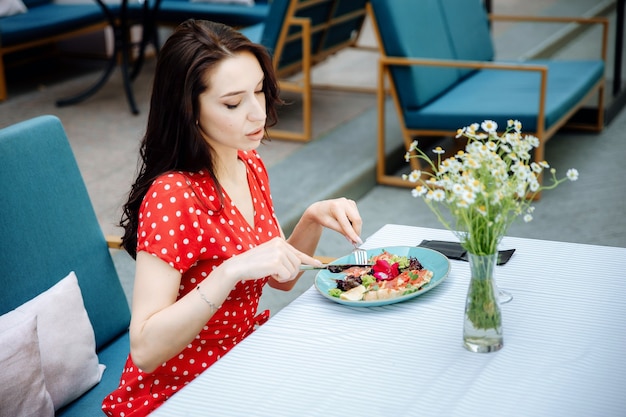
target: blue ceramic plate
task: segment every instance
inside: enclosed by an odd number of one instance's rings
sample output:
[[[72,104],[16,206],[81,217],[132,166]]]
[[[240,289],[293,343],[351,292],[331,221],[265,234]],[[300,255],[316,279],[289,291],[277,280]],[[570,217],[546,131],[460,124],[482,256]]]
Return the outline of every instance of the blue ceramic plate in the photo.
[[[314,282],[316,288],[323,296],[335,302],[346,305],[360,307],[369,307],[385,305],[405,301],[421,295],[436,287],[447,277],[450,269],[450,264],[448,258],[439,252],[429,249],[421,247],[397,246],[372,249],[367,250],[368,258],[380,254],[383,250],[399,256],[409,256],[417,258],[423,266],[425,268],[433,272],[432,280],[420,290],[411,294],[389,299],[370,301],[351,301],[343,300],[337,297],[333,297],[328,294],[328,290],[336,287],[336,279],[341,279],[343,274],[333,274],[326,270],[319,271]],[[354,255],[351,254],[337,259],[332,264],[355,263]]]

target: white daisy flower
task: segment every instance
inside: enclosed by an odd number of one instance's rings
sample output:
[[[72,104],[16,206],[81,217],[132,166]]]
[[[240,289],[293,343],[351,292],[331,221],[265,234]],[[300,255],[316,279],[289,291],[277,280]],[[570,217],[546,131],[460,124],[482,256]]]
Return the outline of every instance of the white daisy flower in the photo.
[[[578,179],[579,175],[578,171],[577,170],[572,168],[573,169],[569,169],[566,174],[567,178],[571,181],[575,181]]]
[[[439,189],[433,191],[433,200],[439,202],[444,200],[445,198],[445,193],[443,190]]]
[[[538,138],[534,136],[530,135],[527,135],[525,138],[528,142],[530,144],[535,148],[539,146],[540,143]]]
[[[497,123],[491,120],[486,120],[481,123],[481,128],[486,132],[491,133],[495,133],[498,127]]]
[[[412,189],[412,193],[413,197],[421,197],[425,195],[428,191],[428,190],[425,186],[421,185],[419,185]]]
[[[419,170],[414,170],[409,174],[408,179],[409,181],[413,183],[418,182],[421,176],[421,171]]]

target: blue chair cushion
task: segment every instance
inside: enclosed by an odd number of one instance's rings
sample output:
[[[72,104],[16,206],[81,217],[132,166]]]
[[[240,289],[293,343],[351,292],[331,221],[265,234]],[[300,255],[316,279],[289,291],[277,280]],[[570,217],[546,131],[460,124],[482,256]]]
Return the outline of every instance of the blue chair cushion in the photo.
[[[446,21],[438,0],[425,0],[406,2],[400,8],[396,3],[385,0],[370,0],[378,20],[382,22],[397,21],[404,31],[400,33],[395,25],[380,25],[379,30],[387,56],[410,57],[417,57],[435,59],[455,59],[455,54],[449,33],[446,28]],[[450,69],[438,67],[414,66],[410,67],[395,67],[391,69],[395,84],[402,87],[398,92],[399,97],[402,107],[412,109],[418,109],[448,90],[461,78],[461,70],[454,68]]]
[[[262,39],[265,29],[265,23],[257,23],[259,24],[252,25],[241,29],[240,32],[246,36],[249,40],[255,43],[262,44]]]
[[[264,45],[269,52],[273,54],[277,45],[281,29],[286,16],[289,4],[289,0],[274,0],[272,2],[266,18],[263,22],[253,26],[250,28],[245,28],[241,30],[251,41]]]
[[[516,119],[522,122],[523,129],[529,133],[537,131],[537,118],[539,102],[540,76],[539,72],[499,70],[482,70],[476,72],[458,84],[444,95],[420,109],[404,109],[406,127],[413,129],[425,129],[454,131],[459,128],[484,120],[487,116],[503,127],[508,119]],[[604,64],[602,60],[579,61],[550,61],[539,60],[526,62],[524,64],[545,65],[548,69],[547,96],[545,114],[545,129],[548,129],[588,92],[590,88],[601,79],[604,73]]]
[[[95,2],[91,4],[60,4],[46,3],[29,8],[29,12],[0,18],[0,45],[9,46],[56,35],[65,32],[82,28],[96,23],[105,21],[105,17],[100,7]]]
[[[343,20],[340,24],[336,24],[329,28],[326,33],[321,46],[322,50],[330,50],[344,43],[348,40],[352,39],[355,33],[359,33],[365,17],[357,15],[351,18],[344,18],[352,12],[356,10],[364,10],[368,0],[338,0],[332,14],[333,18],[337,17]]]
[[[120,382],[120,378],[130,349],[128,333],[125,333],[98,352],[99,363],[106,365],[106,369],[100,382],[79,398],[56,412],[56,417],[75,417],[98,416],[103,415],[98,407],[104,398],[118,387]]]
[[[189,18],[209,20],[221,23],[235,27],[243,27],[248,26],[262,22],[266,19],[269,13],[270,6],[265,1],[256,1],[253,6],[204,2],[194,2],[187,0],[163,0],[157,14],[157,21],[164,22],[179,23]]]
[[[28,9],[32,9],[31,8],[40,6],[45,4],[49,4],[53,3],[53,0],[23,0],[23,2]]]
[[[6,313],[51,287],[71,271],[76,273],[86,309],[95,332],[97,349],[102,347],[127,330],[130,319],[130,312],[126,298],[77,164],[60,120],[53,116],[42,116],[0,129],[0,195],[6,196],[0,199],[0,278],[0,314]]]
[[[277,67],[278,72],[285,69],[297,68],[303,59],[303,50],[302,41],[299,36],[294,36],[301,32],[301,26],[294,24],[289,26],[287,34],[294,39],[284,41],[281,51],[277,51],[281,33],[289,13],[294,13],[293,17],[308,19],[312,28],[318,28],[312,32],[311,40],[311,54],[315,57],[324,58],[324,54],[330,54],[338,47],[353,39],[354,34],[359,32],[364,20],[364,15],[352,12],[364,10],[366,0],[344,0],[312,2],[295,10],[289,10],[292,4],[300,5],[289,0],[273,0],[267,17],[264,22],[241,30],[244,35],[254,42],[261,44],[272,54],[280,53],[280,57]],[[330,19],[336,19],[342,23],[327,25]]]
[[[445,8],[441,2],[442,12],[445,19],[455,58],[459,60],[482,61],[490,61],[494,59],[494,48],[489,27],[488,17],[481,0],[443,0],[445,3]],[[460,69],[463,78],[475,71],[474,69]]]

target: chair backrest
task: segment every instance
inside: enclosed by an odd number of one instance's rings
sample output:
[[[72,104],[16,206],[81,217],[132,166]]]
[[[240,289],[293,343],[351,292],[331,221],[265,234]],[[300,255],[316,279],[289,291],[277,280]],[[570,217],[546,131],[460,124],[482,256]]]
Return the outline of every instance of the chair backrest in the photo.
[[[94,329],[97,347],[101,347],[128,328],[130,313],[126,298],[110,255],[108,247],[93,209],[89,196],[60,120],[53,116],[42,116],[0,129],[0,241],[0,314],[6,313],[51,287],[71,271],[76,272],[86,308]]]
[[[54,1],[52,0],[23,0],[23,2],[27,8],[37,7],[38,6],[51,3]]]
[[[355,45],[362,28],[367,15],[366,10],[366,5],[369,0],[335,0],[334,7],[325,27],[320,49],[315,52],[315,56],[319,59],[323,59],[328,56],[345,47]]]
[[[441,9],[444,16],[455,58],[460,60],[481,61],[490,61],[494,59],[494,47],[491,35],[488,16],[482,0],[440,0]],[[467,75],[474,71],[470,69],[462,69],[461,71],[463,76]]]
[[[345,47],[355,44],[364,22],[366,14],[365,6],[368,0],[273,0],[271,5],[268,17],[264,24],[261,42],[272,54],[277,61],[275,65],[280,76],[301,70],[303,57],[302,50],[302,39],[303,35],[301,27],[295,23],[295,19],[301,18],[310,20],[311,30],[311,54],[312,64],[323,60],[328,56]]]
[[[484,61],[493,59],[494,51],[489,29],[488,19],[481,0],[371,0],[375,23],[384,55],[394,57]],[[474,71],[450,68],[419,66],[392,68],[391,73],[395,83],[402,87],[398,92],[401,105],[409,109],[418,109],[443,93],[462,78]]]

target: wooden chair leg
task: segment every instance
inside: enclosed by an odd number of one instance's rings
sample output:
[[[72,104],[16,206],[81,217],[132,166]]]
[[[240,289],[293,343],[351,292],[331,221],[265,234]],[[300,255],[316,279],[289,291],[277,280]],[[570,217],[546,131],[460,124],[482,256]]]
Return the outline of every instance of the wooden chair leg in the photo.
[[[7,100],[7,88],[5,74],[4,57],[1,53],[0,55],[0,102],[3,101]]]
[[[289,82],[281,82],[281,90],[297,93],[302,97],[302,127],[301,131],[280,129],[273,128],[269,130],[269,134],[270,138],[275,139],[304,142],[309,142],[312,138],[312,91],[310,83],[308,87],[298,82],[293,83]]]
[[[291,91],[300,94],[302,98],[302,129],[300,132],[277,129],[271,129],[270,134],[271,138],[290,140],[294,141],[307,142],[312,139],[312,89],[311,70],[312,64],[311,57],[312,53],[311,39],[312,35],[311,30],[311,23],[309,19],[293,18],[292,23],[302,28],[302,70],[303,78],[301,82],[295,84],[288,82],[281,83],[281,89],[284,91]],[[275,69],[278,65],[278,61],[274,61]]]
[[[598,106],[597,123],[596,127],[598,132],[602,131],[604,127],[604,106],[605,86],[603,82],[599,87],[598,94]]]

